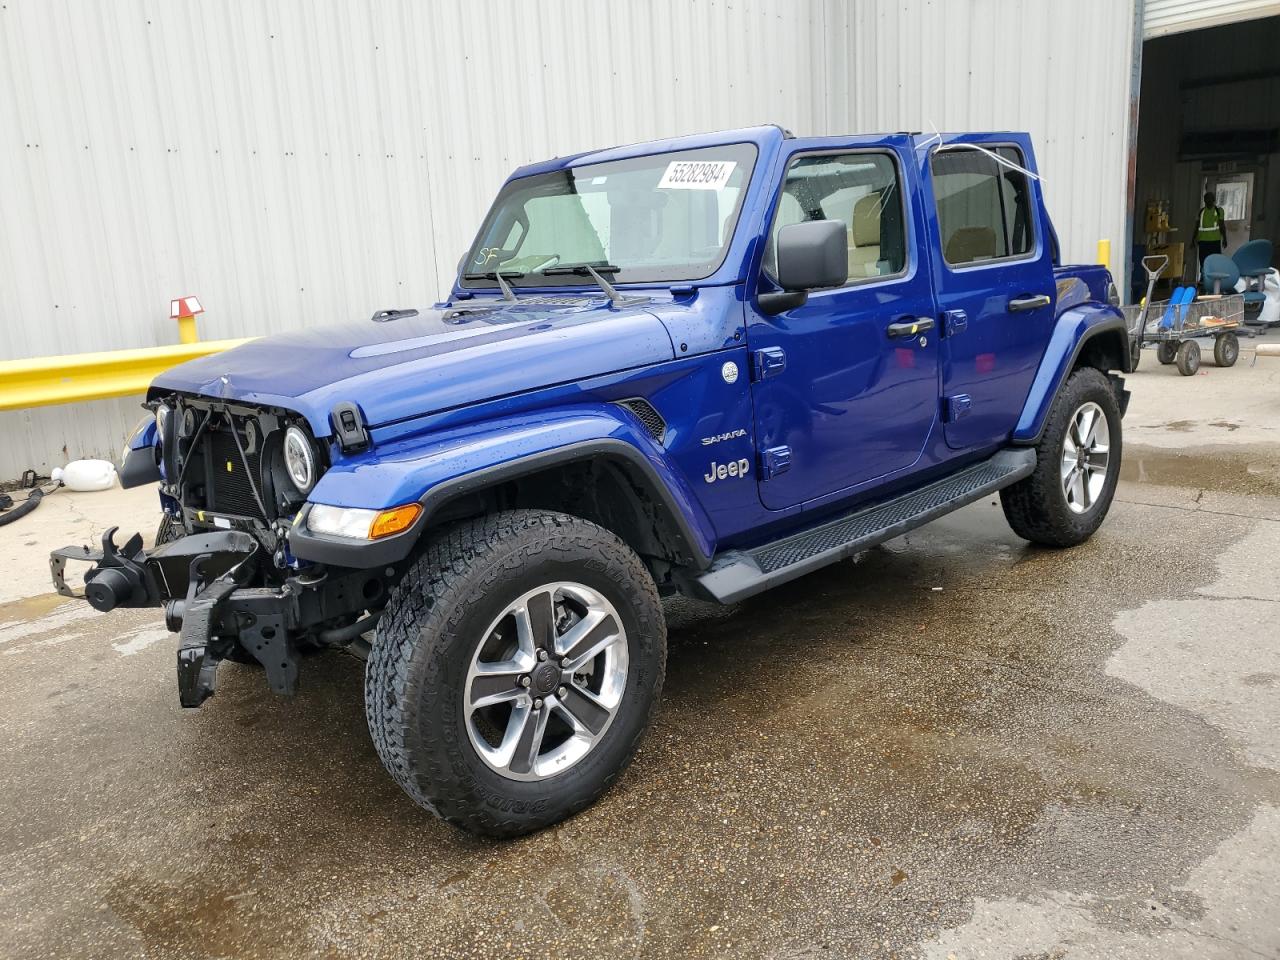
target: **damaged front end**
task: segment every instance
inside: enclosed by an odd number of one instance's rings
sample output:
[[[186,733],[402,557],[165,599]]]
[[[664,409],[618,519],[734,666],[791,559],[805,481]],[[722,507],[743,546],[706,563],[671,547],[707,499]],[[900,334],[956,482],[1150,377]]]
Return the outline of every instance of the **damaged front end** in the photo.
[[[302,486],[290,481],[284,448],[289,431],[299,437],[314,467],[324,463],[325,453],[287,412],[196,398],[166,397],[165,416],[157,416],[153,446],[140,433],[138,446],[128,452],[120,476],[127,486],[157,481],[173,539],[146,550],[139,534],[117,547],[114,527],[103,536],[101,549],[73,545],[53,551],[50,560],[53,582],[60,595],[80,597],[104,613],[118,607],[163,607],[167,627],[180,635],[177,662],[180,703],[185,707],[198,707],[215,692],[217,666],[224,658],[261,663],[270,688],[281,695],[295,692],[300,650],[347,645],[374,627],[403,557],[367,556],[365,551],[338,551],[321,563],[299,560],[289,551],[289,534],[316,476],[314,469]],[[68,563],[88,563],[81,592],[69,587]]]
[[[215,692],[217,665],[238,653],[247,654],[263,666],[270,688],[279,694],[292,695],[297,684],[299,641],[304,637],[311,646],[335,646],[350,642],[376,625],[378,612],[359,618],[371,589],[369,575],[355,570],[339,576],[322,568],[308,568],[274,585],[252,586],[261,579],[261,565],[268,559],[259,541],[245,531],[223,530],[193,534],[144,551],[141,536],[136,534],[122,547],[116,547],[113,528],[104,533],[101,551],[83,547],[63,547],[50,554],[51,573],[58,592],[66,597],[81,597],[103,613],[119,607],[164,607],[167,628],[180,634],[177,661],[179,696],[182,707],[198,707]],[[76,593],[66,582],[67,561],[89,562],[83,593]],[[341,625],[315,628],[346,620]]]

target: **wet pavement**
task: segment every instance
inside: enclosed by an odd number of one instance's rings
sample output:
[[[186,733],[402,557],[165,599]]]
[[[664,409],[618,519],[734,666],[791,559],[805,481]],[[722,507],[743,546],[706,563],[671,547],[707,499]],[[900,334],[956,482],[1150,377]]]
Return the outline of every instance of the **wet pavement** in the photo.
[[[1280,958],[1280,448],[1245,442],[1232,447],[1131,447],[1113,515],[1090,543],[1063,553],[1030,548],[1011,534],[991,499],[879,549],[732,609],[672,601],[669,678],[659,719],[630,770],[601,802],[564,825],[511,843],[480,842],[434,820],[407,800],[382,771],[364,726],[361,662],[337,653],[309,659],[295,700],[272,697],[255,669],[224,664],[216,697],[197,713],[177,708],[172,641],[151,611],[106,615],[48,596],[0,604],[0,800],[0,957],[653,957]]]

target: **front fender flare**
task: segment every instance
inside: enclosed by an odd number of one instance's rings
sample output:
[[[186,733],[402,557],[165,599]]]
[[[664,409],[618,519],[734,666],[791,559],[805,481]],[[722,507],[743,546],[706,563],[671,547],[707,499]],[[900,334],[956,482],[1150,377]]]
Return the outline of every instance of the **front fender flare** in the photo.
[[[120,483],[123,488],[130,488],[160,481],[162,477],[157,450],[159,441],[157,425],[154,418],[147,418],[134,430],[126,444],[124,455],[118,473]]]
[[[1011,440],[1017,444],[1034,444],[1038,442],[1054,400],[1073,368],[1084,346],[1096,337],[1121,335],[1128,343],[1128,330],[1122,313],[1116,308],[1094,302],[1079,305],[1063,312],[1058,318]],[[1128,371],[1128,347],[1122,353],[1123,370]]]
[[[583,407],[546,411],[405,439],[336,464],[324,474],[309,498],[310,502],[378,510],[418,501],[424,509],[417,522],[404,533],[378,541],[355,541],[314,534],[306,530],[304,507],[289,534],[289,548],[296,558],[347,567],[372,568],[398,562],[408,556],[441,507],[455,498],[558,466],[601,458],[617,459],[643,478],[647,492],[658,500],[675,533],[679,552],[700,569],[709,563],[716,544],[710,521],[679,472],[667,460],[664,449],[649,436],[631,414],[608,403]]]

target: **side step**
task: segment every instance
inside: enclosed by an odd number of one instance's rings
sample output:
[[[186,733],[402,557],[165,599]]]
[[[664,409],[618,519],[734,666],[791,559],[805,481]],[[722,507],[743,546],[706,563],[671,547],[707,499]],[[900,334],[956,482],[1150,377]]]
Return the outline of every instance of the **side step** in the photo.
[[[710,569],[693,581],[708,599],[730,604],[788,581],[900,535],[1025,478],[1036,468],[1036,453],[1028,448],[1005,449],[988,459],[928,485],[879,504],[865,507],[804,532],[745,551],[729,551],[716,558]]]

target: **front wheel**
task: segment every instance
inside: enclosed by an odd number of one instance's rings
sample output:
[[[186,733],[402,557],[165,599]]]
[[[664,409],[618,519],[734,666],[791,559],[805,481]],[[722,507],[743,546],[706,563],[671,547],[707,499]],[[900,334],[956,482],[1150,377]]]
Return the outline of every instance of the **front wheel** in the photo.
[[[1192,376],[1199,370],[1201,362],[1200,350],[1198,344],[1193,340],[1184,340],[1177,350],[1176,357],[1176,364],[1179,371],[1183,376]]]
[[[433,539],[393,592],[378,628],[366,668],[366,708],[371,735],[383,764],[410,797],[427,809],[469,831],[495,837],[515,836],[559,822],[597,799],[627,766],[656,706],[665,671],[666,631],[656,587],[639,557],[612,533],[584,520],[561,514],[521,510],[463,522]]]
[[[1157,347],[1157,358],[1159,363],[1163,365],[1171,365],[1175,362],[1178,344],[1172,341],[1160,341]]]
[[[1014,532],[1023,538],[1045,546],[1068,547],[1084,542],[1097,530],[1108,512],[1118,480],[1122,451],[1121,417],[1116,395],[1104,373],[1091,367],[1075,370],[1061,390],[1051,410],[1037,448],[1037,466],[1031,475],[1000,492],[1004,513]]]
[[[1219,367],[1232,367],[1236,362],[1239,355],[1239,342],[1236,333],[1229,332],[1218,336],[1215,340],[1214,351],[1215,364]]]

